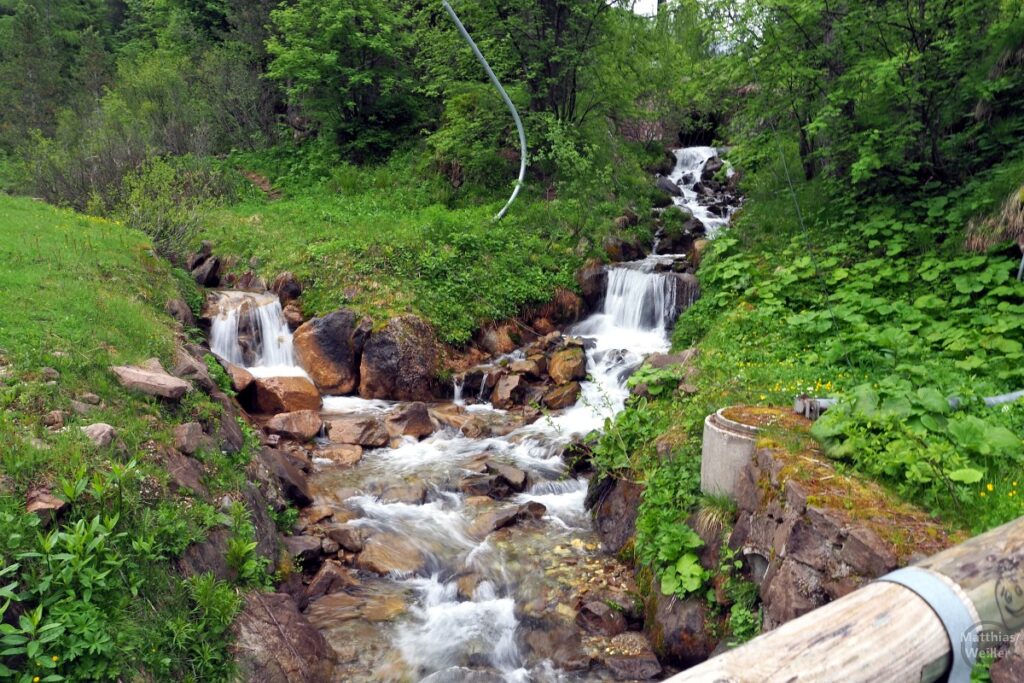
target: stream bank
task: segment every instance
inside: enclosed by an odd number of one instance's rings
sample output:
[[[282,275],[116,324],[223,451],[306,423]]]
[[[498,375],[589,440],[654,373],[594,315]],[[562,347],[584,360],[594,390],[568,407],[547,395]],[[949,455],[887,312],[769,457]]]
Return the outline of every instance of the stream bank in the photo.
[[[525,330],[493,325],[480,336],[482,350],[464,355],[450,384],[436,381],[444,352],[427,325],[414,316],[395,317],[381,329],[345,310],[298,325],[285,314],[298,294],[286,276],[277,279],[277,296],[231,292],[211,295],[206,313],[213,347],[225,364],[241,402],[268,432],[262,460],[282,479],[290,481],[291,499],[303,508],[295,533],[283,541],[294,568],[282,585],[337,652],[334,680],[576,680],[647,679],[663,671],[643,631],[643,609],[630,567],[597,550],[619,551],[600,518],[596,530],[584,506],[589,479],[585,457],[566,463],[564,452],[586,453],[582,441],[622,409],[630,392],[625,382],[648,355],[668,351],[668,329],[698,295],[692,267],[698,242],[724,225],[732,208],[721,195],[700,190],[714,149],[676,150],[677,165],[668,177],[678,191],[666,193],[682,221],[661,220],[648,257],[642,245],[623,254],[639,258],[581,272],[582,299],[567,292],[534,314]],[[636,493],[617,513],[618,536],[629,536]],[[659,247],[684,248],[684,253],[658,254]],[[613,497],[602,496],[596,507],[606,510]],[[610,257],[620,256],[616,243],[607,243]],[[200,259],[197,278],[210,272]]]

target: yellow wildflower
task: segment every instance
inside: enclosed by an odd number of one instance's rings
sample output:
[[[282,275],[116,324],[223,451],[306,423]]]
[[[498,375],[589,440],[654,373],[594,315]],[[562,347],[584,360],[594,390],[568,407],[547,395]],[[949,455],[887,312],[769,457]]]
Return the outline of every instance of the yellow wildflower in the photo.
[[[983,491],[979,493],[981,497],[986,497],[986,493]]]
[[[992,492],[994,489],[994,487],[992,483],[988,483],[986,486],[987,491]]]

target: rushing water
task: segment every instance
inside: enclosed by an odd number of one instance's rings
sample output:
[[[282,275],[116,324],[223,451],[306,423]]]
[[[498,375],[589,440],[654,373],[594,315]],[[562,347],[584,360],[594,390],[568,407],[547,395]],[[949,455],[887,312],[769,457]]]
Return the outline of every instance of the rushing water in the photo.
[[[729,217],[734,207],[728,207],[725,216],[719,216],[710,209],[710,203],[694,189],[701,178],[701,174],[706,163],[718,155],[714,147],[692,147],[673,150],[677,163],[667,178],[677,184],[683,192],[682,196],[672,198],[675,204],[687,210],[705,225],[707,238],[713,238],[729,221]],[[731,168],[727,167],[727,176],[732,174]]]
[[[389,534],[424,557],[423,570],[377,578],[361,576],[359,586],[314,602],[307,613],[340,655],[336,679],[345,683],[479,681],[596,681],[612,678],[601,668],[571,673],[561,671],[550,661],[539,659],[526,642],[524,632],[556,614],[571,616],[580,585],[594,581],[613,560],[597,555],[599,542],[584,507],[587,479],[569,476],[560,455],[569,443],[597,429],[623,409],[628,394],[627,377],[649,354],[669,349],[668,332],[678,311],[691,303],[692,290],[678,287],[679,277],[668,268],[675,257],[654,256],[610,268],[603,308],[568,331],[585,341],[588,376],[576,405],[500,436],[472,439],[449,427],[421,441],[409,438],[389,448],[370,450],[356,466],[344,469],[317,458],[318,471],[312,482],[318,502],[334,508],[335,516],[372,534]],[[276,300],[248,295],[248,299],[223,301],[212,328],[212,346],[219,355],[263,374],[301,373],[292,355],[290,335]],[[466,499],[456,484],[469,473],[479,470],[483,459],[514,465],[529,473],[530,486],[510,500]],[[671,178],[682,186],[685,195],[675,200],[715,232],[729,220],[712,214],[693,188],[713,148],[676,149],[677,164]],[[511,526],[489,534],[473,523],[486,513],[531,502],[541,503],[546,509],[540,522]],[[381,417],[397,404],[350,397],[324,397],[324,416],[358,414]],[[511,417],[487,403],[486,390],[467,392],[460,381],[454,385],[454,406],[490,421]],[[397,487],[426,493],[412,503],[392,493]],[[525,357],[519,350],[504,358],[511,361]]]
[[[212,351],[231,363],[245,367],[255,376],[292,376],[305,374],[296,361],[292,344],[292,334],[285,320],[279,299],[275,294],[225,291],[218,293],[215,300],[216,312],[211,321],[210,343]]]

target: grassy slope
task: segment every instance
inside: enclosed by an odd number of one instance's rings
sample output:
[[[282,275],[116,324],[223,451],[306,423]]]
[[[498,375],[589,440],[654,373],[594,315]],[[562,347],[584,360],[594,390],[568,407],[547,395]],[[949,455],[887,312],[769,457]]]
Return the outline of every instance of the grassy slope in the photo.
[[[38,622],[34,629],[50,624],[50,641],[40,634],[29,640],[39,642],[34,662],[15,656],[0,656],[0,681],[21,680],[21,676],[62,675],[71,680],[101,680],[142,671],[158,679],[215,679],[229,667],[224,630],[238,604],[232,590],[221,583],[180,580],[167,563],[191,542],[204,538],[206,529],[221,521],[212,507],[192,498],[171,495],[165,487],[167,477],[146,442],[169,443],[171,426],[212,410],[198,393],[173,409],[119,388],[108,369],[111,364],[133,362],[156,356],[169,363],[174,345],[174,330],[162,304],[180,291],[169,267],[152,255],[147,238],[116,224],[0,194],[0,411],[0,521],[5,532],[0,540],[0,587],[8,584],[22,605],[9,608],[9,618],[28,607]],[[54,494],[75,499],[53,534],[42,533],[35,517],[24,513],[26,492],[36,486],[52,487]],[[96,393],[105,404],[87,417],[70,416],[67,428],[53,433],[42,425],[41,418],[48,410],[69,409],[70,401],[86,392]],[[98,449],[85,439],[78,427],[95,422],[113,424],[125,448]],[[47,382],[41,370],[52,366],[61,374],[58,382]],[[16,634],[8,645],[26,646]],[[221,476],[215,465],[210,468],[212,481]]]
[[[524,305],[549,301],[556,287],[574,287],[573,273],[598,243],[600,234],[610,226],[611,203],[586,206],[564,201],[543,202],[525,192],[502,223],[491,220],[503,203],[492,196],[487,204],[451,205],[451,188],[433,171],[416,168],[414,159],[401,155],[384,166],[357,169],[345,165],[318,182],[286,184],[286,197],[276,201],[255,197],[208,215],[203,237],[213,240],[217,254],[239,256],[241,270],[256,256],[258,272],[269,280],[285,269],[294,272],[307,287],[302,301],[307,315],[319,315],[345,305],[381,319],[399,312],[417,312],[432,322],[445,342],[464,343],[481,322],[515,315]],[[243,159],[245,165],[254,165],[254,159]],[[271,168],[264,172],[278,180]]]

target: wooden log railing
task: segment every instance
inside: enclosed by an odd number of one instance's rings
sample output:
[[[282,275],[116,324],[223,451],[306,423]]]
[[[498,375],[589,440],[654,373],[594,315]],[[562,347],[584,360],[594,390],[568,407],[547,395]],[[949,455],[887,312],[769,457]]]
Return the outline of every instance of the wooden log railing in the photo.
[[[958,594],[976,626],[952,643],[941,619],[928,603],[907,587],[884,581],[874,582],[740,646],[668,679],[672,683],[928,683],[946,677],[955,655],[972,646],[972,636],[978,635],[982,649],[988,644],[1010,644],[1024,628],[1024,517],[935,555],[914,565],[931,572]]]

